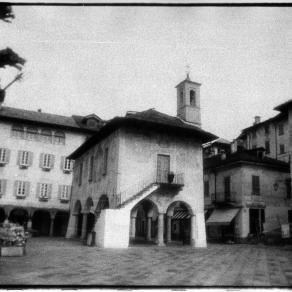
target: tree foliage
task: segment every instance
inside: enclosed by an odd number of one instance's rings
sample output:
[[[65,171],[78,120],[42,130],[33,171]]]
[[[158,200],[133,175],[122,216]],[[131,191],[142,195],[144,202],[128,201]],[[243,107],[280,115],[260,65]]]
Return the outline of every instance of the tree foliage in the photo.
[[[11,22],[11,20],[15,17],[12,11],[11,5],[6,4],[4,3],[0,3],[0,20],[7,22]]]

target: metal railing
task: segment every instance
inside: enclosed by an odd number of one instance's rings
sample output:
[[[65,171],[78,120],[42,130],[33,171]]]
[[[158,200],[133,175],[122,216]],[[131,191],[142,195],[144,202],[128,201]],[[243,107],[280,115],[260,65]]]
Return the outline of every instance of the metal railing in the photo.
[[[184,184],[184,173],[177,173],[166,171],[158,171],[157,173],[156,182],[160,184],[166,184],[179,186],[183,186]]]

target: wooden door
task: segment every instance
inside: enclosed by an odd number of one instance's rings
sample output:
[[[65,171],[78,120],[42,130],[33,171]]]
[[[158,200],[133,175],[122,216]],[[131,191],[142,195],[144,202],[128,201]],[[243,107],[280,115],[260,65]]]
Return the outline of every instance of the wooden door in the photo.
[[[158,182],[162,182],[167,183],[168,181],[168,174],[170,170],[170,156],[168,155],[160,155],[160,153],[157,157],[157,178]]]

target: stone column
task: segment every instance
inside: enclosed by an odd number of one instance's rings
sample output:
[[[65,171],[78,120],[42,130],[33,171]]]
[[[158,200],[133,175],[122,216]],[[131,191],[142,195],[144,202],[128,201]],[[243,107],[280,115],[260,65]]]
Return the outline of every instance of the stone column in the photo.
[[[134,239],[136,234],[136,216],[131,216],[131,222],[130,237],[132,239]]]
[[[163,239],[164,233],[164,215],[163,213],[159,213],[158,216],[158,246],[164,246],[164,237]]]
[[[50,229],[49,236],[51,237],[53,236],[54,226],[54,221],[56,213],[57,212],[51,212],[50,215],[51,222],[50,225]]]
[[[85,213],[83,215],[82,226],[81,239],[86,239],[86,235],[87,219],[87,215],[89,214]]]
[[[70,214],[68,225],[66,233],[66,238],[69,239],[67,238],[72,238],[76,237],[77,233],[77,215],[73,214]]]
[[[152,217],[148,216],[150,217],[147,217],[147,238],[146,236],[147,241],[151,241],[151,231]]]
[[[194,247],[196,246],[197,231],[196,224],[196,217],[197,216],[193,215],[191,217],[191,229],[190,233],[191,231],[190,242],[191,246]]]
[[[167,243],[171,242],[171,224],[172,216],[167,216],[167,237],[166,239]]]

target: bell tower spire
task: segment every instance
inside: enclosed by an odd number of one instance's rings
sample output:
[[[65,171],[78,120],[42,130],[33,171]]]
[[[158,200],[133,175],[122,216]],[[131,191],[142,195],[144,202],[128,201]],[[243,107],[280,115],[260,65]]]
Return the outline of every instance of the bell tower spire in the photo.
[[[189,66],[187,66],[186,79],[181,82],[176,86],[177,90],[177,116],[183,120],[187,122],[192,123],[197,126],[201,127],[201,123],[200,102],[200,88],[201,84],[193,81],[191,81],[189,74]]]

